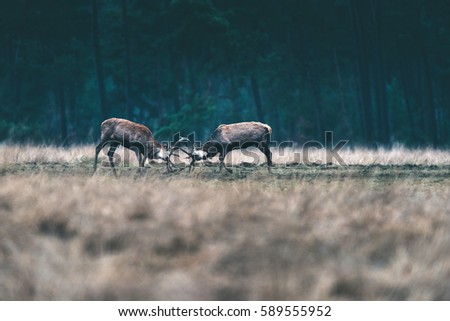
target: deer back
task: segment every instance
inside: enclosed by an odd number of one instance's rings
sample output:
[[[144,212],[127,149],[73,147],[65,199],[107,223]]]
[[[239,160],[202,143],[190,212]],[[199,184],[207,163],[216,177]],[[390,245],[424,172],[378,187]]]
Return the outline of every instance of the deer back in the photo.
[[[244,122],[240,123],[224,125],[221,125],[215,130],[211,136],[210,141],[216,141],[222,144],[226,144],[237,143],[242,144],[246,142],[259,142],[264,140],[266,136],[272,132],[271,128],[267,125],[262,123],[256,122]]]

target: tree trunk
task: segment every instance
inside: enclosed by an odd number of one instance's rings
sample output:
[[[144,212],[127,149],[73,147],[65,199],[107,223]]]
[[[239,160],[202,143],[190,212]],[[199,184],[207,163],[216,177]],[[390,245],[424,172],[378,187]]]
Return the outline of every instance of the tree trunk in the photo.
[[[287,115],[301,115],[301,104],[299,100],[299,95],[295,92],[300,88],[297,88],[298,84],[297,77],[295,73],[296,68],[295,55],[293,42],[292,35],[292,28],[293,20],[289,19],[287,24],[285,28],[286,36],[287,56],[288,66],[291,66],[287,68],[288,84],[288,92],[291,98],[294,106],[287,111]],[[284,132],[283,134],[289,137],[297,137],[298,120],[297,116],[292,117],[288,117],[287,120],[286,126],[283,126]],[[301,81],[301,77],[299,77],[299,81]],[[280,122],[279,126],[282,124]]]
[[[425,77],[425,84],[427,101],[426,104],[426,109],[428,125],[432,143],[433,147],[437,147],[439,143],[438,136],[438,130],[436,122],[436,113],[435,108],[433,91],[432,78],[430,74],[430,69],[427,54],[424,50],[423,62]]]
[[[318,84],[314,73],[313,73],[309,57],[311,55],[307,54],[305,55],[306,59],[304,61],[305,65],[306,75],[312,91],[314,104],[315,125],[316,131],[316,138],[318,139],[322,138],[323,133],[324,133],[323,129],[322,112],[323,107],[322,106],[322,101],[320,92],[320,88]]]
[[[399,62],[400,66],[400,76],[401,86],[403,87],[403,91],[404,95],[406,108],[408,116],[408,121],[410,129],[410,133],[415,146],[418,144],[416,129],[415,121],[414,117],[415,113],[413,106],[413,101],[411,97],[415,96],[414,95],[414,91],[412,88],[410,76],[406,74],[410,64],[406,61]]]
[[[102,64],[100,49],[99,21],[99,11],[98,4],[97,0],[92,0],[92,9],[93,19],[92,23],[93,45],[95,62],[96,70],[97,81],[99,96],[100,108],[100,112],[102,119],[107,119],[106,101],[106,97],[104,79],[104,74]]]
[[[357,0],[350,0],[350,6],[357,50],[357,62],[359,78],[362,110],[365,138],[368,143],[372,143],[374,138],[373,118],[372,113],[371,91],[370,84],[369,63],[366,40],[367,36],[361,16],[360,9],[361,2]]]
[[[17,40],[13,34],[10,34],[8,38],[8,62],[10,70],[9,80],[10,90],[10,94],[12,106],[15,108],[20,104],[21,96],[21,78],[18,72],[16,64],[19,58],[20,40]]]
[[[67,144],[67,118],[66,114],[65,97],[65,90],[64,85],[62,81],[59,81],[58,88],[58,101],[60,116],[60,120],[61,140],[61,144],[63,145]]]
[[[344,88],[341,71],[339,63],[339,60],[335,49],[334,48],[333,53],[333,58],[335,69],[338,87],[339,97],[339,104],[342,116],[342,126],[344,135],[348,135],[350,138],[352,135],[352,129],[350,125],[350,122],[345,100]]]
[[[421,86],[423,90],[424,96],[422,99],[422,105],[424,109],[425,122],[430,140],[435,148],[438,144],[438,134],[436,120],[434,101],[432,79],[428,58],[428,54],[426,46],[426,41],[421,20],[421,8],[422,2],[421,0],[417,0],[415,4],[415,13],[416,25],[418,36],[419,58],[419,64],[421,67],[418,72],[422,74],[422,82]]]
[[[195,76],[193,59],[189,54],[186,58],[186,65],[190,90],[191,91],[190,95],[190,99],[193,100],[198,92],[198,88]]]
[[[376,61],[375,74],[376,78],[375,82],[376,88],[376,97],[378,116],[379,135],[380,141],[384,144],[389,144],[390,136],[390,130],[388,113],[384,66],[382,41],[381,16],[381,0],[372,0],[372,14],[375,32],[374,51],[376,55]]]
[[[179,74],[175,54],[176,53],[172,52],[170,54],[170,62],[171,74],[172,78],[170,84],[170,94],[173,100],[174,111],[175,113],[179,112],[181,108],[180,103],[179,91],[178,86],[178,78]]]
[[[158,119],[158,124],[159,126],[162,122],[164,117],[164,109],[165,109],[164,105],[164,101],[162,85],[162,75],[161,68],[160,57],[158,57],[156,63],[156,71],[157,85],[158,105],[157,115]]]
[[[77,130],[78,128],[78,124],[76,104],[76,86],[72,81],[68,86],[68,122],[70,125],[69,127],[68,125],[69,139],[70,140],[78,139],[78,134]]]
[[[130,98],[131,78],[131,69],[130,54],[131,56],[129,26],[128,19],[127,0],[121,0],[122,12],[123,31],[124,35],[125,59],[125,100],[126,114],[128,119],[132,119],[132,115]]]
[[[253,72],[250,77],[251,84],[254,101],[256,109],[256,116],[257,114],[258,121],[264,122],[264,115],[263,115],[261,99],[259,86],[257,78]]]
[[[236,82],[236,72],[234,66],[233,67],[229,69],[232,70],[228,73],[230,88],[230,98],[232,105],[232,114],[233,112],[231,119],[234,121],[241,121],[243,118],[242,111],[239,105],[239,91],[238,86]]]

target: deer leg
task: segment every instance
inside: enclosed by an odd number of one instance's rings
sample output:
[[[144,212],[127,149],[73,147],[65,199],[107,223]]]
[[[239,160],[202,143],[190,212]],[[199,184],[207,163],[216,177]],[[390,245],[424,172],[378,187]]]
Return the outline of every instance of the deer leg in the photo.
[[[135,153],[137,157],[139,166],[138,173],[142,173],[142,166],[143,168],[142,159],[143,159],[142,155],[139,150],[135,150]]]
[[[221,155],[219,158],[219,173],[221,173],[222,169],[222,168],[224,165],[224,157]]]
[[[222,168],[222,167],[226,169],[229,173],[232,173],[232,169],[231,169],[227,167],[226,166],[224,162],[224,160],[228,152],[228,150],[226,150],[223,154],[222,156],[222,152],[220,158],[219,156],[220,164],[219,173],[221,172]]]
[[[108,154],[107,153],[109,160],[111,168],[112,167],[114,175],[117,175],[114,164],[114,160],[113,157],[116,149],[118,145],[119,144],[113,143],[112,143],[109,149]]]
[[[271,172],[271,167],[273,167],[272,158],[272,154],[271,152],[268,144],[263,144],[263,146],[258,148],[260,149],[262,153],[264,153],[267,159],[267,161],[268,171]]]
[[[103,146],[103,142],[100,142],[96,147],[95,157],[94,162],[94,174],[96,171],[98,158],[98,154],[99,154]]]
[[[188,166],[189,168],[188,172],[190,173],[190,172],[194,170],[195,163],[195,159],[191,154],[191,157],[190,155],[191,159]]]
[[[135,152],[136,156],[138,160],[138,165],[139,167],[143,167],[143,157],[140,151],[136,149]]]

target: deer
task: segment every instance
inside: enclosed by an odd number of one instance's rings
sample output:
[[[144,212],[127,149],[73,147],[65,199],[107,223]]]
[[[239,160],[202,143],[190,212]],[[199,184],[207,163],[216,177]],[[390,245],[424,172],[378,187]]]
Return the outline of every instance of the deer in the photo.
[[[101,141],[96,147],[94,165],[94,174],[97,167],[98,155],[105,146],[109,145],[109,150],[107,154],[109,159],[110,166],[111,166],[115,175],[117,175],[115,169],[113,157],[117,147],[120,145],[134,151],[138,159],[139,165],[139,170],[141,170],[144,166],[146,159],[162,159],[166,161],[168,171],[171,171],[171,165],[170,156],[172,153],[167,146],[165,146],[157,142],[149,128],[143,125],[125,119],[117,118],[111,118],[102,122],[101,127]],[[180,142],[186,139],[186,138],[181,137]]]
[[[190,167],[194,165],[195,161],[204,160],[220,154],[219,159],[220,162],[219,173],[223,166],[228,172],[232,173],[232,170],[225,166],[224,161],[226,154],[235,149],[244,149],[253,146],[257,147],[267,158],[267,167],[270,173],[273,165],[272,160],[272,154],[270,150],[270,137],[272,132],[272,128],[266,124],[258,122],[239,122],[241,123],[227,124],[222,124],[217,127],[206,142],[202,145],[200,149],[195,149],[190,153],[188,154],[191,159]]]

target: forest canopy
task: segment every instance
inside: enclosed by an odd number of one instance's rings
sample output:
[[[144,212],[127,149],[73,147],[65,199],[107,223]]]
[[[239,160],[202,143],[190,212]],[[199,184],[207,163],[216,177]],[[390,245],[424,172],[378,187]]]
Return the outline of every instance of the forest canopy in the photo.
[[[322,140],[324,131],[333,131],[336,139],[348,139],[351,143],[370,146],[386,146],[398,142],[410,146],[447,146],[450,136],[450,2],[446,0],[281,0],[158,0],[63,0],[13,0],[0,2],[0,70],[0,141],[68,144],[93,142],[99,135],[99,124],[108,117],[120,117],[146,124],[159,139],[169,139],[173,133],[188,134],[195,131],[202,140],[219,124],[250,120],[266,122],[272,126],[274,139],[301,143],[311,139]]]

